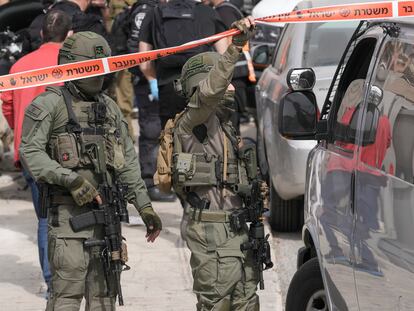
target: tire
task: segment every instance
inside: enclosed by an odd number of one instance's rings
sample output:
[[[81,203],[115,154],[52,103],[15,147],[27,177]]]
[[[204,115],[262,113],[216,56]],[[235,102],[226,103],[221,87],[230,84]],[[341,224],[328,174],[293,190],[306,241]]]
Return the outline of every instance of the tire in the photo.
[[[279,196],[271,183],[270,179],[270,202],[271,206],[270,209],[270,215],[269,222],[272,229],[277,232],[295,232],[301,229],[303,225],[304,221],[303,210],[303,197],[296,199],[288,200],[284,200]]]
[[[327,311],[329,310],[325,291],[317,257],[314,257],[302,265],[293,277],[288,290],[286,302],[286,311]]]

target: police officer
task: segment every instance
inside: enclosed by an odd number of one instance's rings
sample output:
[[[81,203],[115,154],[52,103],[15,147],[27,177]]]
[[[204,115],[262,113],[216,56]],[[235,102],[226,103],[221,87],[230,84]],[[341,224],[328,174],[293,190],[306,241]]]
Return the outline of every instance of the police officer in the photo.
[[[159,109],[158,94],[150,92],[150,85],[138,66],[129,69],[133,74],[133,79],[135,98],[135,103],[139,110],[138,116],[139,130],[139,154],[141,169],[141,175],[146,185],[150,197],[152,201],[157,201],[170,202],[176,199],[174,193],[164,193],[160,191],[158,187],[154,185],[153,176],[156,169],[156,161],[161,130],[161,122],[159,116]],[[135,53],[139,51],[139,37],[142,30],[143,21],[148,14],[158,5],[159,0],[139,0],[131,7],[130,20],[131,28],[127,43],[129,53]]]
[[[144,184],[141,178],[137,155],[128,132],[128,126],[117,105],[108,97],[102,93],[103,75],[69,82],[63,87],[52,87],[35,99],[27,109],[25,115],[20,152],[22,163],[37,182],[49,185],[49,230],[48,234],[49,258],[52,275],[51,293],[46,310],[79,310],[81,299],[85,297],[87,310],[114,310],[114,294],[109,290],[111,279],[106,280],[99,254],[103,251],[99,247],[86,248],[83,243],[87,239],[103,239],[103,225],[97,225],[75,232],[70,225],[70,218],[88,212],[98,204],[102,204],[102,195],[97,189],[103,178],[94,165],[96,160],[88,146],[98,141],[104,142],[103,152],[107,170],[106,177],[108,183],[114,185],[116,180],[127,186],[126,199],[135,206],[147,227],[147,240],[152,243],[159,235],[162,225],[160,219],[153,209]],[[79,32],[65,40],[59,52],[59,65],[85,60],[110,56],[110,49],[105,39],[94,32]]]
[[[234,87],[230,84],[235,66],[244,45],[252,35],[255,23],[251,17],[235,22],[234,26],[241,30],[241,34],[233,37],[232,43],[222,56],[213,52],[205,52],[192,57],[184,65],[178,87],[187,100],[188,106],[182,115],[176,118],[174,133],[174,148],[172,180],[174,188],[181,199],[186,200],[191,206],[186,233],[186,242],[192,254],[190,262],[194,279],[193,289],[198,299],[197,310],[259,310],[259,299],[256,293],[258,281],[257,271],[253,267],[252,253],[241,250],[241,245],[249,239],[246,226],[237,232],[230,224],[229,220],[234,212],[239,210],[243,207],[242,199],[234,190],[237,185],[249,186],[247,166],[251,164],[245,162],[240,158],[239,141],[229,120],[234,110]],[[253,170],[257,171],[257,165],[253,164]]]

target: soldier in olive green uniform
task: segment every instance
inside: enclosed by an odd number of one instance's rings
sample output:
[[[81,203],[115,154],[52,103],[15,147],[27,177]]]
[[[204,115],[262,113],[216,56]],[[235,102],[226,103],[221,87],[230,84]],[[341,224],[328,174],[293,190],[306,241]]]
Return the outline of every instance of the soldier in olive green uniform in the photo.
[[[35,99],[27,109],[25,115],[20,153],[23,165],[31,174],[37,182],[49,185],[49,258],[52,275],[51,293],[46,310],[59,310],[66,311],[79,310],[82,298],[86,297],[86,310],[114,310],[115,294],[107,289],[112,287],[110,277],[106,281],[102,262],[100,258],[101,247],[85,248],[83,242],[88,239],[103,239],[103,225],[96,225],[77,232],[73,231],[69,221],[73,216],[85,213],[103,202],[98,190],[102,175],[97,173],[93,164],[95,160],[87,147],[98,141],[104,141],[104,151],[107,170],[106,176],[109,184],[119,181],[128,186],[126,199],[135,206],[147,226],[147,240],[153,242],[161,231],[161,221],[152,208],[144,183],[141,178],[137,155],[128,132],[128,126],[118,106],[108,97],[101,93],[103,75],[79,80],[67,83],[64,87],[52,87]],[[110,56],[110,50],[104,38],[92,32],[79,32],[65,40],[59,54],[59,64]]]
[[[182,115],[178,117],[174,131],[174,147],[172,180],[174,188],[179,195],[191,205],[186,234],[186,241],[192,253],[191,264],[194,280],[193,289],[198,298],[197,310],[259,310],[259,299],[256,293],[259,276],[253,267],[251,253],[241,251],[240,245],[248,241],[248,230],[244,228],[237,232],[230,227],[230,215],[243,206],[242,199],[234,190],[236,185],[248,185],[247,164],[240,159],[239,142],[234,129],[229,121],[234,108],[234,87],[230,85],[235,65],[239,58],[243,46],[252,34],[254,27],[253,19],[248,18],[235,23],[235,26],[243,32],[233,38],[233,42],[222,56],[213,52],[202,53],[189,59],[183,68],[181,79],[181,92],[190,102]]]

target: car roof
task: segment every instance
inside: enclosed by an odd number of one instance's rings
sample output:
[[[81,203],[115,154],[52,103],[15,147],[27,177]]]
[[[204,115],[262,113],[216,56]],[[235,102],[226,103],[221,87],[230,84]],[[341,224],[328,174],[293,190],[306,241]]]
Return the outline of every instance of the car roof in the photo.
[[[396,18],[380,20],[374,20],[370,22],[372,23],[380,23],[385,22],[394,23],[410,25],[414,25],[414,17],[405,17],[401,18]]]
[[[365,1],[357,0],[329,0],[329,4],[326,0],[306,0],[299,3],[298,4],[296,8],[300,10],[308,8],[321,7],[338,5],[347,4],[366,2],[378,2],[378,0],[363,0]]]
[[[360,3],[361,3],[361,0],[329,0],[329,5],[326,0],[307,0],[299,2],[295,8],[295,10],[301,10],[310,8],[330,6],[345,4]],[[399,23],[400,24],[414,25],[414,17],[405,17],[401,18],[396,18],[380,20],[373,20],[372,23],[387,22]],[[362,2],[380,2],[377,0],[365,0]]]

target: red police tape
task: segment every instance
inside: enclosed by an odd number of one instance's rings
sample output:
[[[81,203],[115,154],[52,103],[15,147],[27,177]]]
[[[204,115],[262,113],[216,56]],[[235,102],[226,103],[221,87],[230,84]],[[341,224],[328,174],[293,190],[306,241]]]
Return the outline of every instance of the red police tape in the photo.
[[[202,39],[190,42],[179,46],[163,49],[123,55],[85,61],[68,64],[49,67],[18,73],[0,76],[0,92],[4,91],[24,88],[52,84],[110,73],[133,67],[142,63],[177,53],[202,45],[214,42],[224,38],[236,35],[240,32],[236,29],[233,29]],[[385,19],[403,17],[414,16],[414,1],[384,1],[386,2],[365,3],[329,6],[308,9],[256,19],[257,22],[263,22],[267,23],[278,22],[286,23],[340,21],[355,20]]]

